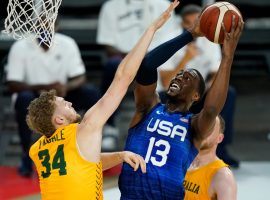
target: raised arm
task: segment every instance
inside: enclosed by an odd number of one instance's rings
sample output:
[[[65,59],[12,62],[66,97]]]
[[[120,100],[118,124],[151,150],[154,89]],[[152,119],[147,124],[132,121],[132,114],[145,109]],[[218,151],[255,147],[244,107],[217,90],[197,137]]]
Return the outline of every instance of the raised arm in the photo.
[[[159,46],[147,54],[143,60],[140,68],[137,75],[136,80],[136,84],[134,94],[135,94],[136,112],[131,123],[131,127],[137,124],[144,116],[146,114],[159,102],[159,98],[156,92],[157,80],[157,68],[167,61],[170,58],[180,49],[190,42],[195,38],[202,35],[200,31],[199,25],[199,21],[197,20],[193,27],[189,31],[185,31],[180,35],[174,38]]]
[[[200,141],[207,137],[211,132],[212,128],[214,127],[215,123],[216,116],[220,113],[225,103],[227,95],[230,77],[231,68],[233,60],[234,54],[236,48],[244,26],[244,22],[240,21],[236,27],[235,22],[235,18],[233,15],[233,21],[231,33],[227,33],[223,25],[223,29],[225,33],[225,37],[223,46],[222,51],[222,58],[220,66],[214,81],[207,94],[203,109],[198,115],[194,116],[192,122],[192,126],[195,131],[195,140]]]
[[[78,128],[77,140],[79,148],[82,153],[88,160],[98,162],[100,159],[101,134],[103,126],[108,119],[113,113],[119,105],[125,94],[130,84],[133,80],[137,72],[156,31],[170,18],[170,14],[179,3],[177,0],[175,0],[170,6],[145,32],[139,41],[129,54],[125,57],[118,67],[113,81],[107,91],[101,99],[89,110],[87,112]],[[93,151],[88,151],[91,145]]]
[[[142,61],[151,42],[155,33],[169,18],[170,14],[179,3],[177,0],[175,0],[170,6],[145,32],[139,41],[136,45],[131,51],[123,60],[118,67],[113,81],[107,91],[104,95],[86,114],[82,122],[93,123],[93,121],[96,127],[102,127],[119,105],[125,94],[130,84],[134,79]]]

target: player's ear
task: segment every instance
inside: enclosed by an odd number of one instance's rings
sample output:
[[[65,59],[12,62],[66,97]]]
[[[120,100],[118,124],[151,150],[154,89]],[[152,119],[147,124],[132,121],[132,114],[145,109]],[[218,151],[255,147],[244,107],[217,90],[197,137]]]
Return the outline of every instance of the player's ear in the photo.
[[[218,144],[219,144],[223,141],[224,137],[224,134],[220,133],[218,137]]]
[[[65,120],[64,119],[62,116],[56,115],[55,117],[54,115],[53,122],[57,125],[63,125]]]
[[[193,102],[195,102],[199,101],[200,97],[199,93],[198,92],[195,92],[194,96],[193,94]]]

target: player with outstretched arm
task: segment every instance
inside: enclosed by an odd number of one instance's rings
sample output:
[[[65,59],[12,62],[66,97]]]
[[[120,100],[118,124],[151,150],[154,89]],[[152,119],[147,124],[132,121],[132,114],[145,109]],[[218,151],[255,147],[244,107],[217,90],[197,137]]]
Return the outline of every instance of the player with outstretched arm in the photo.
[[[46,92],[42,93],[39,98],[32,101],[28,109],[27,121],[29,126],[33,131],[43,136],[30,148],[30,156],[34,162],[38,172],[42,199],[60,199],[71,200],[78,199],[82,200],[87,199],[103,199],[102,190],[102,164],[106,168],[114,165],[124,160],[136,171],[140,164],[143,172],[145,172],[144,161],[139,155],[128,153],[122,156],[118,154],[101,154],[102,128],[108,119],[119,105],[136,74],[156,31],[170,18],[170,14],[179,3],[175,0],[165,12],[154,22],[150,26],[145,32],[137,44],[129,54],[123,59],[118,68],[113,81],[104,96],[92,107],[88,110],[81,121],[79,116],[72,106],[72,104],[64,99],[55,95],[55,91]]]
[[[187,44],[197,37],[201,35],[198,20],[193,28],[183,33],[179,36],[161,45],[147,54],[142,63],[136,79],[136,83],[134,93],[135,97],[136,109],[135,114],[131,122],[125,149],[136,153],[142,156],[147,164],[147,173],[145,174],[139,171],[135,172],[128,165],[124,164],[122,170],[119,181],[119,186],[121,193],[121,200],[162,200],[166,199],[181,200],[184,198],[184,189],[182,185],[187,169],[198,153],[202,141],[209,136],[216,123],[216,118],[222,109],[225,102],[229,83],[231,68],[235,50],[243,28],[243,22],[241,21],[236,25],[235,20],[233,16],[231,33],[226,32],[224,25],[225,37],[222,52],[222,60],[214,82],[208,92],[203,109],[199,114],[194,115],[188,111],[191,105],[202,98],[205,88],[205,84],[201,75],[197,70],[191,69],[180,71],[171,82],[167,92],[168,99],[166,104],[161,104],[156,91],[157,81],[157,68],[164,63],[183,46]]]

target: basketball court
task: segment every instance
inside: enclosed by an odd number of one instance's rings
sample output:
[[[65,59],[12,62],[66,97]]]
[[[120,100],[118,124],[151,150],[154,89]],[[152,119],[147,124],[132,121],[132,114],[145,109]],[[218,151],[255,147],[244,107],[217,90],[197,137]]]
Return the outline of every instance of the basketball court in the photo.
[[[236,177],[238,186],[238,200],[265,200],[268,195],[269,184],[270,176],[270,162],[245,162],[241,163],[241,168],[238,170],[234,170],[234,173]],[[117,187],[116,187],[106,190],[105,190],[104,194],[105,200],[120,199],[120,193]]]
[[[270,162],[242,162],[239,170],[234,170],[234,173],[237,180],[238,188],[238,200],[265,200],[268,195],[269,184],[270,176]],[[5,183],[9,186],[7,187],[3,187],[3,183],[0,182],[1,187],[0,194],[1,200],[15,199],[20,200],[36,200],[40,199],[37,179],[23,179],[16,176],[13,171],[5,169],[6,178],[10,177],[9,178],[9,183]],[[120,193],[117,186],[117,177],[112,177],[108,178],[105,178],[104,200],[115,200],[120,199]]]
[[[235,157],[241,161],[240,168],[233,170],[238,187],[238,200],[267,200],[269,195],[268,189],[270,184],[270,159],[269,155],[270,145],[270,133],[268,135],[268,141],[266,135],[270,131],[269,120],[270,107],[266,102],[270,101],[269,91],[270,87],[268,76],[269,72],[260,77],[253,74],[245,77],[245,80],[239,80],[241,76],[237,76],[237,71],[233,71],[231,83],[237,87],[238,96],[235,120],[235,130],[234,143],[229,150]],[[11,146],[6,148],[2,147],[3,151],[7,149],[9,154],[2,162],[5,166],[0,166],[0,200],[8,200],[12,199],[19,200],[36,200],[41,199],[37,174],[30,178],[23,178],[18,175],[17,169],[20,152],[16,152],[16,147]],[[43,30],[43,34],[50,32],[43,41],[49,48],[52,44],[52,40],[54,32],[54,24],[56,17],[48,11],[53,7],[57,11],[61,4],[61,1],[54,5],[42,5],[43,1],[36,1],[35,5],[32,9],[42,14],[43,18],[33,15],[36,19],[27,22],[27,26],[31,27],[36,26],[38,30],[35,37],[41,37],[40,30]],[[118,188],[118,175],[120,171],[120,166],[118,166],[104,173],[104,200],[116,200],[120,199],[120,192]],[[123,134],[120,139],[123,144],[125,143],[127,127],[134,110],[134,102],[128,96],[125,100],[121,108],[123,112],[118,118],[118,126]],[[11,34],[16,40],[28,33],[18,31],[17,28],[26,24],[13,25],[12,18],[6,20],[6,27],[7,33]],[[8,5],[9,10],[13,10],[13,15],[23,16],[27,18],[29,13],[22,9],[10,9],[19,5],[20,3],[12,5]],[[215,38],[211,38],[212,41],[219,42],[219,33]],[[269,68],[270,57],[269,51],[267,55],[267,64]],[[43,21],[44,17],[53,23],[49,24],[47,20]],[[251,81],[250,77],[255,79],[254,83]],[[16,156],[12,157],[13,153]]]

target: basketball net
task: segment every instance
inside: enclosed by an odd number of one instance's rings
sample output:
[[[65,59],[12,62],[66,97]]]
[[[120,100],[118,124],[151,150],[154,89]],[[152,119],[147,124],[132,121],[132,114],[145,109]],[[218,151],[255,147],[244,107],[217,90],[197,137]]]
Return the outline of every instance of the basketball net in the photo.
[[[38,38],[39,43],[47,45],[49,47],[51,47],[54,36],[55,28],[55,22],[58,14],[58,10],[60,6],[62,0],[9,0],[7,9],[8,15],[5,21],[5,28],[4,33],[11,35],[14,39],[18,40],[26,38],[30,38],[33,40]]]

